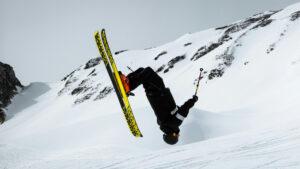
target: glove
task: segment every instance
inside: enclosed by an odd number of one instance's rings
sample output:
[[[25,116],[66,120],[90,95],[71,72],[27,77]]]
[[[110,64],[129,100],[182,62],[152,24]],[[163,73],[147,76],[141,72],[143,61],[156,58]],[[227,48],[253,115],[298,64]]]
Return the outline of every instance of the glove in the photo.
[[[193,95],[192,99],[194,102],[195,104],[198,100],[198,97],[195,95]]]

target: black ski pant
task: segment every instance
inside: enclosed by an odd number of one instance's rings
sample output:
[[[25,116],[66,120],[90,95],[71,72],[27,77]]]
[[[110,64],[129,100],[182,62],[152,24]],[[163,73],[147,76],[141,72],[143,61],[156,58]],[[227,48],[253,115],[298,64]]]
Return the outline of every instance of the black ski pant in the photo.
[[[128,77],[130,84],[131,91],[137,88],[138,86],[142,84],[145,89],[146,93],[148,94],[153,93],[151,94],[156,94],[161,92],[166,88],[164,83],[161,77],[150,67],[145,67],[147,68],[140,68],[133,72],[129,74],[128,73]]]
[[[148,98],[149,102],[157,117],[157,120],[159,124],[163,123],[170,118],[171,114],[172,111],[177,107],[173,97],[169,89],[170,88],[166,88],[162,78],[151,68],[149,67],[145,67],[147,68],[140,68],[133,72],[129,74],[128,73],[128,77],[131,89],[133,90],[142,84],[145,90],[147,98]]]

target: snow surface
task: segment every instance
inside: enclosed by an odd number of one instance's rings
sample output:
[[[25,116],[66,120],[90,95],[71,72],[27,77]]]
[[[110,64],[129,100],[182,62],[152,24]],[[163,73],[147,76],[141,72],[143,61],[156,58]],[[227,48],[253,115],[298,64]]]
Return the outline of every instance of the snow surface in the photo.
[[[181,127],[180,140],[176,146],[166,145],[162,139],[162,134],[156,123],[156,118],[146,98],[142,86],[134,91],[136,97],[130,97],[131,105],[144,138],[136,138],[131,135],[119,106],[103,64],[92,59],[88,64],[81,66],[59,83],[32,83],[13,99],[13,103],[7,108],[8,119],[0,128],[0,169],[46,169],[63,168],[67,169],[86,168],[208,168],[300,168],[300,107],[299,103],[300,75],[300,19],[290,19],[300,13],[300,2],[277,12],[266,12],[226,26],[222,28],[211,29],[192,34],[187,34],[175,41],[162,46],[145,50],[125,51],[115,56],[116,61],[123,73],[129,73],[127,66],[136,69],[142,66],[150,66],[155,70],[165,65],[164,69],[158,73],[164,78],[166,85],[171,89],[178,106],[193,95],[195,87],[194,82],[201,66],[207,72],[200,84],[199,100]],[[209,78],[216,69],[224,71],[220,77]],[[173,65],[168,62],[177,56],[185,57]],[[192,59],[195,53],[208,52],[197,59]],[[163,52],[162,56],[154,59]]]

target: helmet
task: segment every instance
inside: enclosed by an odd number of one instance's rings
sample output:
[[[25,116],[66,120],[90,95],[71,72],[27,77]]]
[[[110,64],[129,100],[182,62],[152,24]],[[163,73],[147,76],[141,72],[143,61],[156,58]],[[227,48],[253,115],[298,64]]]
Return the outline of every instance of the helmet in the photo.
[[[177,143],[178,141],[179,134],[175,133],[172,133],[168,134],[164,134],[163,137],[164,141],[168,144],[173,145]]]

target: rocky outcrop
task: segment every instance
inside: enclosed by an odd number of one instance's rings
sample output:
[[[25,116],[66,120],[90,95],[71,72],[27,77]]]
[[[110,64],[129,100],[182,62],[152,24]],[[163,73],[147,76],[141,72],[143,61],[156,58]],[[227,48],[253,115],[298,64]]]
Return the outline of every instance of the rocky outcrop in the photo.
[[[166,52],[168,51],[163,51],[157,55],[154,59],[154,60],[158,60],[158,58],[168,53]]]
[[[164,69],[164,73],[170,72],[168,71],[173,68],[174,68],[174,65],[183,60],[186,58],[186,54],[182,54],[184,55],[177,56],[171,59],[167,64],[167,65],[164,64],[157,69],[156,71],[157,73],[163,71]]]
[[[5,115],[4,111],[0,108],[0,124],[2,124],[5,120],[6,115]]]
[[[23,87],[19,80],[16,77],[13,69],[10,65],[0,62],[0,123],[3,123],[5,119],[5,114],[3,108],[4,108],[11,103],[11,100],[17,92],[18,91],[18,87],[22,88]]]
[[[109,85],[101,82],[101,84],[99,80],[104,76],[101,74],[99,74],[99,70],[98,65],[102,62],[100,57],[96,57],[89,60],[85,65],[81,66],[72,72],[62,79],[63,82],[65,82],[64,87],[58,92],[58,96],[67,95],[65,94],[70,95],[74,97],[74,104],[78,104],[91,100],[95,101],[100,100],[104,98],[112,92],[113,92],[113,88]]]

